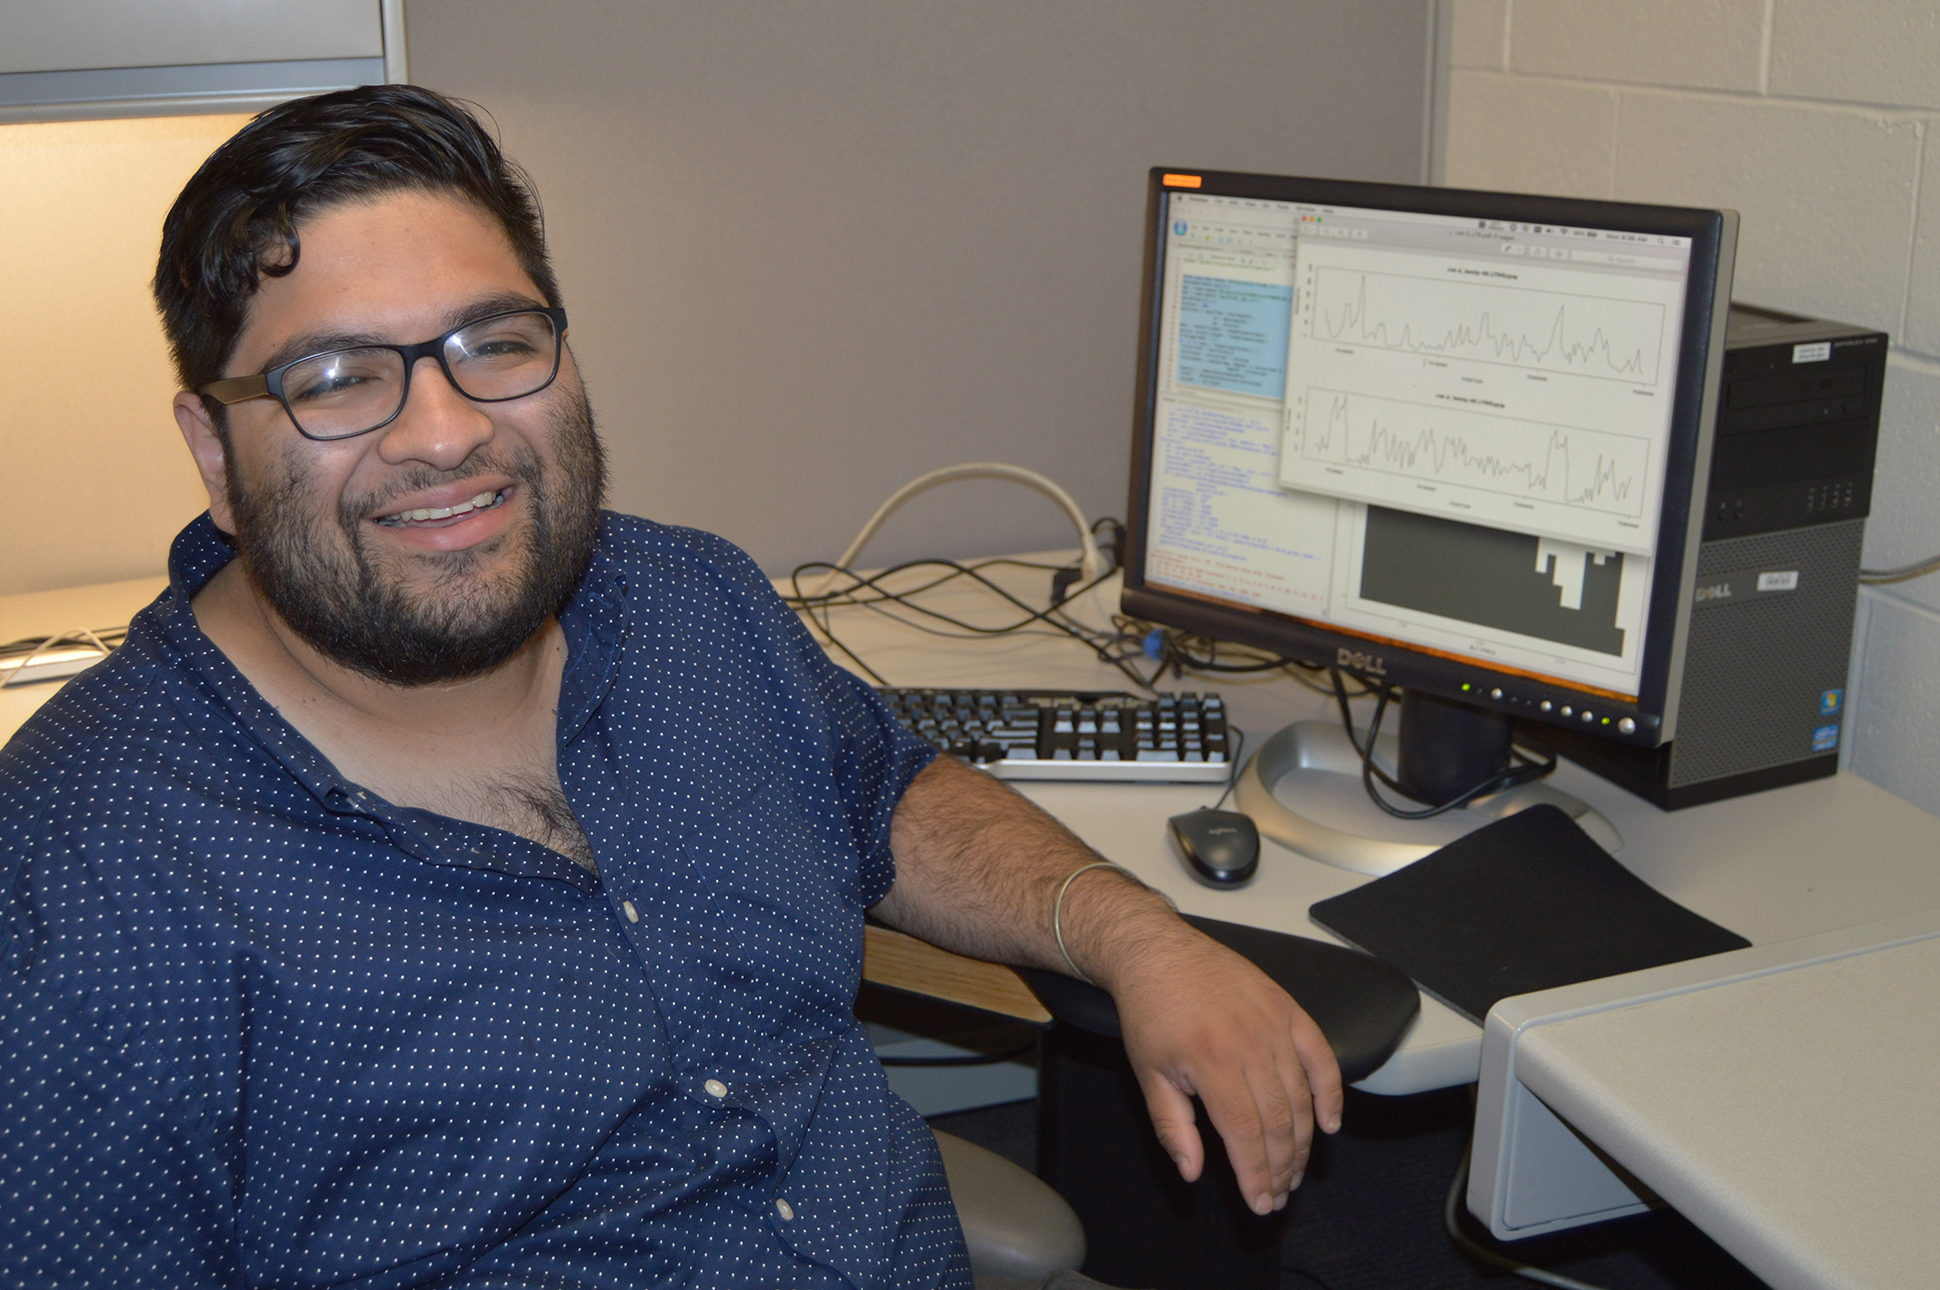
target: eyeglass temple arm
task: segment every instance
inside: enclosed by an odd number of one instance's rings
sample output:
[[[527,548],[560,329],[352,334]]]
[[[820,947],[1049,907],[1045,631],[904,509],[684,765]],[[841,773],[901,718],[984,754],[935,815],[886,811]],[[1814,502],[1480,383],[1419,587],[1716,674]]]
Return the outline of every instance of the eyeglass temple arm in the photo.
[[[219,380],[200,387],[197,393],[212,398],[226,405],[266,396],[269,392],[266,376],[260,374]]]

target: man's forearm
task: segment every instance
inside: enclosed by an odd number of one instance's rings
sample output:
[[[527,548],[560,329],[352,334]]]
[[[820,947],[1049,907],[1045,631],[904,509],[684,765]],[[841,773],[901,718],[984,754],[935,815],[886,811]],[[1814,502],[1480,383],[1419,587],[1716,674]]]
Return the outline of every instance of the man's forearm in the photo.
[[[1338,1127],[1341,1102],[1340,1072],[1324,1036],[1288,995],[1251,964],[1189,927],[1158,894],[1114,869],[1078,872],[1100,858],[1054,819],[996,780],[947,757],[921,771],[899,802],[890,832],[898,878],[874,912],[890,925],[960,953],[1002,962],[1077,972],[1110,991],[1117,1005],[1127,1055],[1147,1101],[1159,1139],[1188,1181],[1197,1177],[1205,1159],[1192,1099],[1197,1096],[1224,1139],[1244,1195],[1261,1215],[1283,1204],[1303,1173],[1315,1120],[1328,1132]]]
[[[1058,892],[1077,870],[1101,858],[1049,815],[993,777],[948,758],[940,758],[915,778],[898,807],[892,825],[892,847],[897,863],[897,884],[873,912],[885,923],[939,945],[977,958],[1067,972],[1073,967],[1109,989],[1119,961],[1144,949],[1146,942],[1185,929],[1161,896],[1112,869],[1078,876],[1066,894],[1059,923],[1071,964],[1059,948],[1052,923]]]

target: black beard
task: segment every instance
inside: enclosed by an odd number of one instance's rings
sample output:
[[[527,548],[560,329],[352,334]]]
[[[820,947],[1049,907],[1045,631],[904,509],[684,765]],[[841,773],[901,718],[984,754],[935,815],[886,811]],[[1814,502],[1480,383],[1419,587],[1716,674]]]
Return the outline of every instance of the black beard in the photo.
[[[328,659],[393,686],[417,686],[461,680],[488,672],[515,654],[563,607],[586,573],[597,542],[605,480],[604,455],[584,393],[577,389],[554,416],[551,433],[557,464],[549,471],[528,448],[507,455],[486,447],[475,452],[454,472],[422,468],[393,482],[391,496],[499,471],[517,480],[532,519],[509,577],[485,584],[472,583],[482,556],[520,535],[505,534],[482,550],[447,553],[433,595],[412,594],[387,574],[365,546],[363,524],[384,498],[343,502],[336,516],[344,541],[336,544],[304,507],[308,473],[292,457],[281,479],[257,495],[244,490],[232,470],[226,488],[236,527],[233,541],[258,592],[299,636]]]

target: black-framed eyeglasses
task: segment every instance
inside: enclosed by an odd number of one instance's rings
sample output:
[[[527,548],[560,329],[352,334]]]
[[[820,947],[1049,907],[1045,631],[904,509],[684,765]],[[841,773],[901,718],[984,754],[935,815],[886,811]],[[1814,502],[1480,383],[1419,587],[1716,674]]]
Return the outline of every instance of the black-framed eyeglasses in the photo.
[[[475,320],[416,345],[368,345],[305,356],[255,375],[215,381],[197,391],[226,405],[263,397],[277,398],[301,435],[319,442],[353,437],[379,429],[396,419],[408,398],[411,376],[421,358],[434,358],[453,387],[475,403],[503,402],[528,396],[549,386],[557,376],[567,316],[562,308],[544,307],[504,312]]]

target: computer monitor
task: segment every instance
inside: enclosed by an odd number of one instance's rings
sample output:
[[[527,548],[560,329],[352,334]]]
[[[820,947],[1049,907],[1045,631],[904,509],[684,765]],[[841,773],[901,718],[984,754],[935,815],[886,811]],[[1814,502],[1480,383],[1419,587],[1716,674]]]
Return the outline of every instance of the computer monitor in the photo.
[[[1140,619],[1342,670],[1403,692],[1400,781],[1418,801],[1444,801],[1508,758],[1511,718],[1556,725],[1647,748],[1674,736],[1735,247],[1734,212],[1163,168],[1151,174],[1123,610]]]

